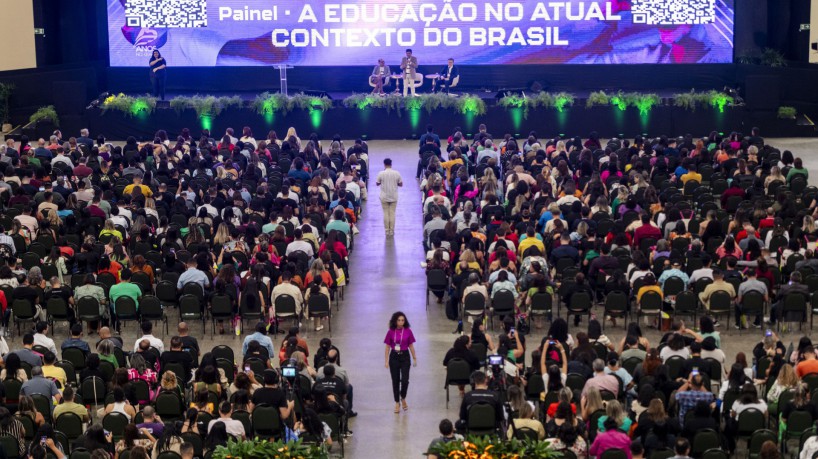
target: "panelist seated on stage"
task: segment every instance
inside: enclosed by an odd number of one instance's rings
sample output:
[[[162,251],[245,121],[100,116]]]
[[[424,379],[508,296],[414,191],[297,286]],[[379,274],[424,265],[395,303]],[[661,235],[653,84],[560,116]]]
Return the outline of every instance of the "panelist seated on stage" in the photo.
[[[385,61],[383,59],[379,59],[370,76],[369,80],[369,84],[373,89],[372,94],[384,95],[383,87],[388,85],[390,81],[391,70],[389,66],[385,65]]]
[[[449,57],[447,64],[440,72],[440,76],[437,80],[436,91],[444,91],[448,93],[450,89],[456,86],[459,82],[460,77],[458,68],[454,64],[454,59]]]

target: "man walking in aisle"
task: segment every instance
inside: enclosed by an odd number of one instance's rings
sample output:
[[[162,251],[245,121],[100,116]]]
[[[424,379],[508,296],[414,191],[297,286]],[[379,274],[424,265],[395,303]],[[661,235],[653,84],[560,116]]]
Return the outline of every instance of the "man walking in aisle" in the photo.
[[[384,160],[384,170],[378,173],[376,184],[381,187],[380,198],[383,210],[385,232],[387,237],[394,235],[395,219],[396,209],[398,198],[398,188],[403,186],[402,179],[400,173],[392,168],[392,161],[389,157]]]

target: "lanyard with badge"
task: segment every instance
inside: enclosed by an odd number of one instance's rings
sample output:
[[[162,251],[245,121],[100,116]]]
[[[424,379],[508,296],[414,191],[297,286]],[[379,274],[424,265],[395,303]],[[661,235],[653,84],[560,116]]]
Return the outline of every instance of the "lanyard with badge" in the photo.
[[[395,338],[397,334],[397,330],[393,330],[393,336],[394,346],[393,348],[395,352],[401,352],[401,344],[404,332],[402,328],[401,330],[401,335],[399,339],[395,341]]]

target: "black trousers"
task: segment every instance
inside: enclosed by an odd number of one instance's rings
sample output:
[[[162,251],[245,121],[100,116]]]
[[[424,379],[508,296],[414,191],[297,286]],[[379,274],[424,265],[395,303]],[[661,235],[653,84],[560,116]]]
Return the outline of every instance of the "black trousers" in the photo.
[[[389,368],[392,381],[392,385],[394,400],[397,404],[402,399],[406,399],[409,382],[409,374],[411,365],[411,361],[409,351],[396,352],[394,350],[390,352],[389,361]]]
[[[159,70],[159,74],[155,73],[151,75],[151,79],[153,90],[153,95],[161,99],[161,100],[165,100],[165,75],[164,70],[160,71]]]

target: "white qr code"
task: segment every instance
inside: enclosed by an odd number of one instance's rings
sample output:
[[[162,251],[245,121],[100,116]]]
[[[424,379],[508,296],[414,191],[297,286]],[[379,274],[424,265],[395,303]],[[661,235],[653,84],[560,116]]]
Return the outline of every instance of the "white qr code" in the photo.
[[[125,10],[126,25],[130,27],[159,28],[194,28],[207,26],[207,13],[206,8],[207,0],[126,0]]]
[[[686,25],[709,24],[715,22],[716,13],[715,0],[632,0],[631,10],[634,23],[654,25]]]

